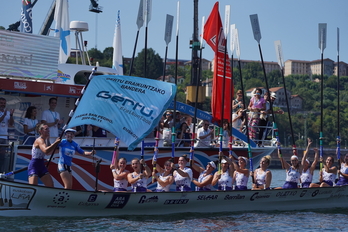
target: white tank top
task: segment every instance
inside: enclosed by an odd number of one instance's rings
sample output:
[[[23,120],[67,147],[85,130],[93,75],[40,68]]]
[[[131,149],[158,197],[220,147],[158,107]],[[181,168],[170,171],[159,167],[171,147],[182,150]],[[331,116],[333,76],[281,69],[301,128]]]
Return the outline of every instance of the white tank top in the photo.
[[[323,167],[322,172],[323,181],[329,181],[334,182],[336,178],[336,174],[334,173],[330,173],[326,172],[324,168]]]
[[[198,182],[202,183],[203,182],[210,176],[212,175],[212,173],[208,175],[204,176],[204,175],[206,172],[206,171],[205,169],[200,175],[198,178]],[[212,185],[210,184],[208,185],[207,186],[206,184],[205,189],[211,189],[212,187]]]
[[[32,153],[31,151],[32,157],[32,159],[44,159],[46,154],[39,148],[34,147],[34,144],[32,147]]]
[[[192,170],[189,168],[185,167],[182,171],[188,173],[189,175],[189,177],[183,177],[176,171],[174,172],[174,176],[175,182],[177,187],[183,186],[187,186],[190,187],[191,185],[192,177],[193,173],[192,175]]]
[[[341,170],[341,173],[348,174],[348,166],[345,166],[345,164],[342,164],[341,167],[340,172]],[[340,175],[340,177],[343,177],[341,174]]]
[[[300,175],[300,173],[296,170],[291,167],[290,167],[288,171],[287,170],[286,181],[289,182],[299,183]]]
[[[132,189],[134,189],[136,187],[142,187],[147,188],[147,179],[148,178],[144,177],[143,178],[136,181],[135,183],[131,184]],[[141,174],[137,174],[133,172],[132,174],[132,178],[136,178]]]
[[[248,181],[248,177],[244,175],[244,174],[237,171],[235,172],[236,174],[236,186],[247,186]]]
[[[309,167],[306,171],[302,171],[301,178],[300,176],[301,182],[301,183],[312,182],[313,176],[310,171],[310,169]]]
[[[219,188],[221,185],[221,187],[225,186],[226,187],[231,187],[232,189],[232,178],[229,174],[229,170],[225,171],[227,172],[222,173],[220,179],[218,180],[218,184]]]
[[[114,188],[120,188],[127,189],[128,183],[128,182],[127,178],[123,178],[125,179],[118,180],[114,179]],[[120,170],[114,169],[111,171],[114,172],[118,175],[120,174]]]
[[[159,183],[158,181],[157,183],[157,187],[156,189],[160,191],[164,191],[169,192],[170,190],[170,185],[168,185],[164,187],[162,187]],[[160,173],[162,174],[158,174],[158,178],[162,181],[165,182],[163,181],[167,181],[170,176],[172,176],[172,174],[166,175],[168,176],[164,176],[163,177],[164,173]]]
[[[260,170],[262,169],[257,169],[256,172],[256,182],[258,185],[262,185],[266,184],[266,175],[267,171],[270,171],[267,169],[263,172],[261,174]]]

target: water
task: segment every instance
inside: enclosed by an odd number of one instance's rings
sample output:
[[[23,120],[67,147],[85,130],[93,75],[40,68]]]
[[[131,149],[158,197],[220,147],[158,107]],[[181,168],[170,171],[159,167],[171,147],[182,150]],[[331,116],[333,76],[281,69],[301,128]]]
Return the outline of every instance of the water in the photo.
[[[348,224],[347,222],[348,210],[341,210],[334,209],[330,210],[303,211],[289,212],[258,212],[219,214],[181,214],[157,216],[134,216],[112,217],[97,217],[83,218],[79,217],[69,218],[53,218],[47,217],[35,218],[0,218],[0,231],[257,231],[288,231],[292,230],[309,231],[322,231],[326,230],[335,231],[346,231]],[[272,187],[282,186],[285,178],[285,170],[272,170],[273,178],[272,183]],[[318,181],[318,171],[314,172],[314,182]]]

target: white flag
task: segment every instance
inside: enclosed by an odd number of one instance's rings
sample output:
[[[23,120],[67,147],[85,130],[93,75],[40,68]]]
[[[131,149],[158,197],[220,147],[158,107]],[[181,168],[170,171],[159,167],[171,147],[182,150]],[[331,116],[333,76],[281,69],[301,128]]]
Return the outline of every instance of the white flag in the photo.
[[[118,11],[118,16],[116,22],[114,35],[113,46],[113,60],[112,64],[113,64],[112,68],[118,71],[118,75],[123,75],[123,68],[122,49],[121,32],[120,15],[120,11]]]
[[[68,0],[57,0],[56,3],[56,7],[55,12],[54,19],[56,22],[55,33],[55,37],[59,37],[60,39],[60,45],[59,58],[58,62],[61,63],[65,63],[68,58],[70,54],[70,30],[69,26],[70,22],[69,21],[68,4]]]

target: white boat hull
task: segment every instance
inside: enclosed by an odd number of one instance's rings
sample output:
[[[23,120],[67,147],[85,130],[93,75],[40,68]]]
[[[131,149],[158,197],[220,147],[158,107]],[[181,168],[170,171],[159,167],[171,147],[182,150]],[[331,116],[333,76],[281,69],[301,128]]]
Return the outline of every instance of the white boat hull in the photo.
[[[181,213],[189,212],[194,213],[211,213],[253,211],[272,211],[277,210],[281,211],[302,210],[345,208],[348,206],[348,186],[325,188],[293,189],[268,190],[254,191],[230,191],[192,192],[167,192],[163,193],[151,192],[141,193],[123,192],[119,193],[109,192],[101,192],[70,190],[37,186],[3,180],[0,180],[1,189],[0,210],[0,216],[16,217],[21,216],[55,216],[64,217],[79,216],[83,217],[100,216],[145,215],[159,215]]]

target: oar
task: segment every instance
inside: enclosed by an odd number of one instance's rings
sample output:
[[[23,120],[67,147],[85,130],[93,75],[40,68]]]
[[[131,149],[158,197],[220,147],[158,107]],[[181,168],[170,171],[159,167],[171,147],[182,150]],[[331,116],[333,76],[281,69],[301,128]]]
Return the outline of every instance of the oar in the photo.
[[[177,8],[176,31],[176,38],[175,57],[175,73],[174,75],[175,85],[177,85],[178,65],[178,57],[179,37],[179,30],[180,10],[180,4],[178,0],[177,4]],[[177,99],[177,95],[176,93],[174,97],[173,108],[173,124],[171,130],[172,149],[171,158],[172,162],[174,162],[175,152],[176,129],[175,127],[176,123],[176,111]],[[172,27],[173,22],[173,18],[172,18],[171,22],[167,22],[169,25],[167,30],[167,26],[166,28],[166,32],[168,29],[168,35],[164,37],[167,44],[169,43],[171,39]]]
[[[230,5],[226,5],[225,8],[225,12],[224,31],[224,38],[223,38],[225,42],[224,45],[224,61],[223,76],[222,95],[221,117],[220,128],[220,132],[219,137],[220,135],[220,141],[219,152],[222,152],[223,148],[223,131],[224,117],[225,99],[226,71],[226,66],[227,60],[226,56],[228,56],[227,53],[227,39],[229,32],[230,11]],[[218,171],[222,170],[221,169],[221,159],[219,159]],[[232,78],[230,79],[231,83],[232,83]],[[231,92],[233,92],[233,89],[231,89]],[[231,101],[231,97],[229,100]],[[229,106],[232,104],[228,104]]]
[[[82,98],[84,92],[87,88],[97,69],[97,67],[93,67],[92,71],[84,88],[82,89],[80,97],[76,100],[75,104],[74,109],[70,111],[68,120],[64,127],[63,128],[62,132],[59,137],[61,139],[64,133],[65,128],[66,130],[66,125],[68,125],[72,117],[74,112],[76,109],[78,105],[78,104]],[[19,173],[28,169],[28,167],[25,167],[14,171],[12,171],[3,175],[5,178],[13,175]],[[56,149],[54,149],[46,165],[46,167],[48,167],[53,157],[55,150]]]
[[[233,136],[232,129],[233,131],[232,122],[233,116],[232,118],[233,104],[234,87],[233,82],[231,79],[230,86],[230,98],[231,102],[230,107],[231,107],[230,112],[230,126],[229,147],[229,155],[233,155],[232,150]],[[235,47],[235,43],[233,34],[235,31],[235,24],[231,24],[233,25],[230,25],[230,44],[231,56],[231,60],[230,67],[232,75],[233,75],[233,60]]]
[[[250,15],[250,19],[253,31],[254,37],[254,39],[258,42],[258,46],[261,60],[264,76],[265,80],[266,88],[268,95],[270,106],[271,113],[273,117],[273,124],[274,130],[276,137],[278,146],[278,150],[281,151],[280,148],[280,144],[279,140],[277,124],[276,123],[276,119],[273,108],[273,104],[270,98],[271,97],[269,89],[268,81],[262,53],[261,44],[260,46],[261,34],[259,22],[257,13],[252,15]],[[294,154],[295,154],[298,152],[295,150],[293,150]]]
[[[295,150],[295,154],[297,153],[295,141],[294,131],[292,126],[291,115],[289,105],[288,94],[287,94],[285,81],[284,74],[284,65],[283,52],[282,45],[279,39],[278,41],[274,41],[274,44],[276,52],[278,62],[280,69],[281,74],[283,79],[283,83],[285,95],[286,105],[288,112],[289,121],[291,134],[292,140],[292,148],[294,152]],[[275,116],[274,114],[273,116],[274,128],[274,132],[277,139],[278,150],[280,150],[280,143],[279,139],[278,130],[277,126],[274,120]],[[270,101],[271,101],[269,94],[268,96]]]
[[[236,28],[234,28],[232,33],[233,33],[235,47],[238,60],[238,70],[239,70],[241,86],[243,103],[243,108],[244,118],[245,116],[244,124],[246,128],[246,134],[248,146],[248,156],[250,164],[250,171],[253,172],[253,167],[252,154],[250,142],[249,131],[248,122],[248,118],[246,114],[245,115],[246,109],[246,103],[244,87],[243,80],[242,72],[241,68],[240,53],[239,38],[238,33],[238,29]],[[255,183],[254,179],[254,175],[251,175],[252,181],[252,183]]]
[[[324,67],[323,56],[324,50],[326,47],[326,40],[327,24],[325,23],[319,23],[319,47],[321,51],[321,105],[320,126],[320,134],[319,138],[320,146],[320,160],[322,160],[323,156],[323,138],[324,140],[323,133],[323,96],[324,84],[323,86],[324,78]],[[320,170],[322,170],[322,166],[323,168],[322,162],[320,162]]]
[[[143,0],[140,0],[140,2],[139,6],[137,19],[136,23],[138,28],[136,36],[135,44],[134,46],[133,53],[130,66],[129,75],[130,77],[132,73],[133,66],[135,55],[138,39],[140,29],[143,25],[144,24],[143,13]]]
[[[341,140],[340,135],[340,68],[339,49],[339,28],[337,28],[337,152],[338,168],[340,171],[341,167],[340,150],[340,144]]]
[[[146,78],[147,78],[147,49],[148,31],[148,24],[151,19],[151,12],[152,0],[144,0],[144,14],[145,30],[145,40],[144,57],[144,72],[143,77]]]

